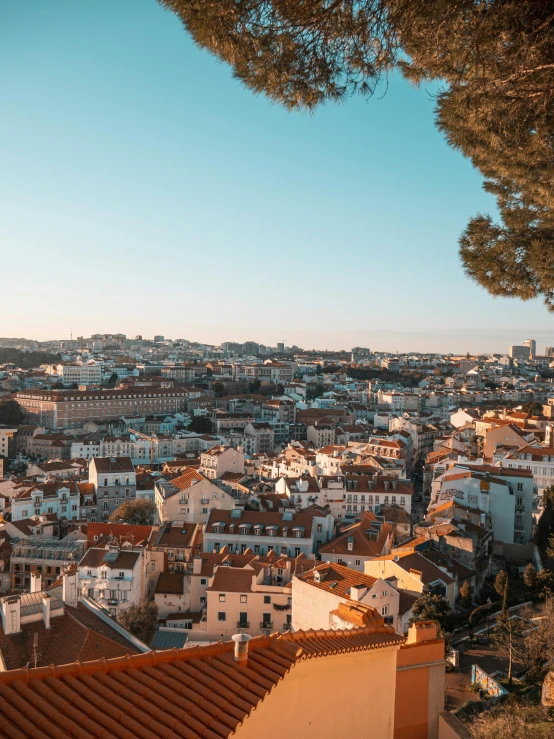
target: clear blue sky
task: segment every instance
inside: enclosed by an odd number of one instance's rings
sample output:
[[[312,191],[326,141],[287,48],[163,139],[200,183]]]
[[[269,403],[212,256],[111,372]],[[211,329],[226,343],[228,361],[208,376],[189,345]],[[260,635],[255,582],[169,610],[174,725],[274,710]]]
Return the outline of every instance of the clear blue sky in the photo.
[[[152,0],[2,0],[0,7],[0,141],[0,233],[3,261],[1,335],[49,339],[103,332],[167,336],[217,343],[227,340],[295,343],[308,348],[367,346],[378,350],[499,351],[530,336],[554,346],[552,320],[538,300],[531,303],[493,299],[464,277],[458,261],[457,238],[471,214],[492,209],[495,203],[481,190],[481,178],[459,154],[450,151],[433,125],[433,103],[430,94],[394,77],[383,100],[354,99],[318,110],[314,115],[290,113],[249,92],[232,78],[231,70],[194,46],[178,19]]]

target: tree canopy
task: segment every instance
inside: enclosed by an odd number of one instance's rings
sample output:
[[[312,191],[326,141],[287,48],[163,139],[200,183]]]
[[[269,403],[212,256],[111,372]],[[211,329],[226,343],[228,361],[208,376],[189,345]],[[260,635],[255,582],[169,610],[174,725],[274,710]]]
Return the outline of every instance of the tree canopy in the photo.
[[[18,402],[14,400],[2,400],[0,403],[0,424],[7,425],[18,425],[22,423],[25,417],[25,414],[22,408]]]
[[[524,299],[542,297],[549,310],[554,310],[554,133],[554,0],[361,0],[158,0],[165,7],[177,13],[197,44],[232,66],[235,74],[248,88],[290,108],[313,109],[324,102],[340,100],[357,92],[368,97],[386,88],[389,71],[396,67],[415,84],[437,81],[443,85],[436,98],[436,122],[451,146],[462,152],[483,175],[485,189],[496,197],[501,221],[495,222],[487,213],[473,216],[460,238],[460,253],[466,274],[494,295]]]
[[[118,617],[118,622],[133,635],[147,645],[149,645],[153,638],[156,630],[158,618],[158,606],[153,602],[146,602],[140,605],[131,604],[120,613]]]
[[[112,514],[110,520],[114,522],[122,522],[134,525],[153,525],[156,513],[156,507],[154,503],[149,500],[142,498],[138,498],[124,501]]]

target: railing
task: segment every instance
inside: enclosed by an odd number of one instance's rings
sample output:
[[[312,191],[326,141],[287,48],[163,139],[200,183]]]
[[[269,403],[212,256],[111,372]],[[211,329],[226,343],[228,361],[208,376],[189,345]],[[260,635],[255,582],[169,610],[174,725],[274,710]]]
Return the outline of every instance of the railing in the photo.
[[[263,629],[272,629],[273,627],[273,622],[271,621],[262,621],[260,624],[260,628]]]
[[[283,625],[283,631],[290,631],[291,629],[291,623],[289,622],[285,622]]]
[[[237,628],[241,628],[246,629],[250,627],[250,622],[248,621],[239,621],[241,620],[237,621]]]

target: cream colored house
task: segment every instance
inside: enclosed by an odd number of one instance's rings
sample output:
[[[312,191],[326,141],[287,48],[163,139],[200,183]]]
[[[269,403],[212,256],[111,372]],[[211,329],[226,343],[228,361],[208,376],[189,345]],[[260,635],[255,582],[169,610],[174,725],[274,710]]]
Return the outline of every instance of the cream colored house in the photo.
[[[325,563],[293,578],[292,583],[292,594],[293,602],[292,625],[294,630],[324,629],[332,628],[330,614],[338,608],[339,604],[362,605],[371,608],[382,618],[385,624],[393,626],[395,630],[401,632],[399,617],[399,607],[400,595],[393,585],[382,578],[364,575],[349,568],[337,564]]]
[[[229,446],[217,446],[205,451],[201,455],[201,461],[200,472],[207,478],[213,480],[221,477],[225,472],[244,473],[244,452]]]
[[[451,607],[454,607],[458,591],[456,580],[418,552],[409,551],[405,553],[400,552],[396,554],[378,558],[365,562],[365,574],[371,577],[388,579],[395,578],[396,588],[415,594],[421,594],[425,593],[438,594],[445,598]]]
[[[164,479],[157,481],[155,487],[155,502],[157,510],[158,522],[173,521],[184,521],[196,523],[207,523],[213,509],[232,510],[235,505],[235,499],[227,492],[214,484],[195,469],[188,469],[180,476],[168,481]]]

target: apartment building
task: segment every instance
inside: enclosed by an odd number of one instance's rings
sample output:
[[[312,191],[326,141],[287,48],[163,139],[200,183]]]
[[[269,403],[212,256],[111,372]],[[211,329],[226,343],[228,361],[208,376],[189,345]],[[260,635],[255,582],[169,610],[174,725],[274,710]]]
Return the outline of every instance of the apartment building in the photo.
[[[80,494],[77,481],[47,481],[24,487],[11,500],[11,520],[15,522],[35,516],[54,516],[58,519],[77,520],[79,516]]]
[[[410,593],[425,593],[436,594],[446,599],[450,606],[454,607],[458,591],[457,580],[417,551],[399,552],[365,561],[364,567],[365,574],[371,577],[386,579],[394,578],[396,588],[400,591],[404,590]]]
[[[102,381],[102,366],[99,364],[74,364],[62,362],[58,364],[49,366],[47,370],[47,374],[56,376],[59,382],[68,387],[72,385],[99,385]]]
[[[15,398],[30,419],[50,429],[58,429],[79,427],[88,421],[100,422],[127,416],[155,414],[172,414],[187,410],[189,391],[178,387],[170,388],[155,386],[120,389],[76,390],[38,390],[22,391],[15,394]]]
[[[93,484],[96,497],[98,510],[97,519],[107,520],[116,509],[125,501],[136,497],[136,475],[134,465],[129,457],[96,457],[91,460],[89,467],[89,483]]]
[[[539,494],[543,493],[544,489],[554,484],[554,446],[545,446],[536,444],[528,444],[516,450],[511,451],[505,456],[498,458],[498,462],[503,468],[529,470],[532,472]]]
[[[428,512],[432,513],[434,507],[454,500],[458,503],[479,510],[489,517],[495,540],[507,543],[524,544],[531,540],[533,517],[533,501],[536,490],[532,471],[525,469],[511,469],[507,467],[494,467],[490,465],[472,465],[464,463],[456,463],[434,481],[430,508]]]
[[[155,502],[157,510],[158,522],[183,521],[199,524],[206,524],[213,509],[232,510],[236,503],[234,496],[216,485],[195,469],[187,469],[181,475],[170,480],[161,479],[155,482]]]
[[[273,429],[269,423],[265,422],[254,422],[246,425],[244,429],[243,446],[245,453],[251,455],[261,453],[272,453],[274,448],[274,440],[275,434]]]
[[[272,551],[279,555],[291,557],[297,557],[302,554],[311,559],[317,550],[318,535],[323,540],[327,521],[333,519],[329,514],[319,517],[287,510],[282,513],[256,512],[235,509],[231,511],[216,510],[212,511],[203,536],[203,549],[208,552],[217,552],[227,546],[230,552],[244,553],[248,548],[255,554],[265,555]]]
[[[216,446],[202,452],[200,459],[200,466],[199,471],[207,478],[213,480],[222,477],[225,472],[244,473],[244,451],[235,449],[229,446]]]
[[[40,583],[38,589],[51,586],[61,575],[67,567],[72,566],[82,557],[85,546],[85,540],[49,538],[30,536],[14,542],[10,558],[11,582],[11,588],[15,590],[31,590],[33,580]]]
[[[341,603],[351,605],[365,605],[372,609],[383,619],[384,623],[401,632],[399,619],[400,599],[399,593],[392,584],[379,577],[372,577],[338,564],[324,563],[302,574],[292,577],[292,626],[294,630],[324,629],[333,628],[333,614]]]
[[[117,617],[120,612],[130,605],[141,603],[146,593],[146,581],[142,570],[143,564],[141,551],[127,550],[116,545],[109,544],[104,547],[93,547],[89,548],[78,564],[78,590],[81,596],[90,598],[109,611],[110,615]]]
[[[243,631],[253,636],[264,634],[268,635],[276,630],[288,630],[291,626],[292,599],[290,587],[281,582],[276,581],[264,568],[255,561],[242,568],[238,567],[218,566],[206,590],[207,598],[204,626],[208,634],[223,638],[231,636],[239,631]]]
[[[319,553],[322,561],[342,565],[359,572],[364,572],[364,563],[373,558],[389,554],[393,543],[393,527],[382,519],[370,512],[365,512],[360,521],[345,528],[335,537],[319,548]]]

